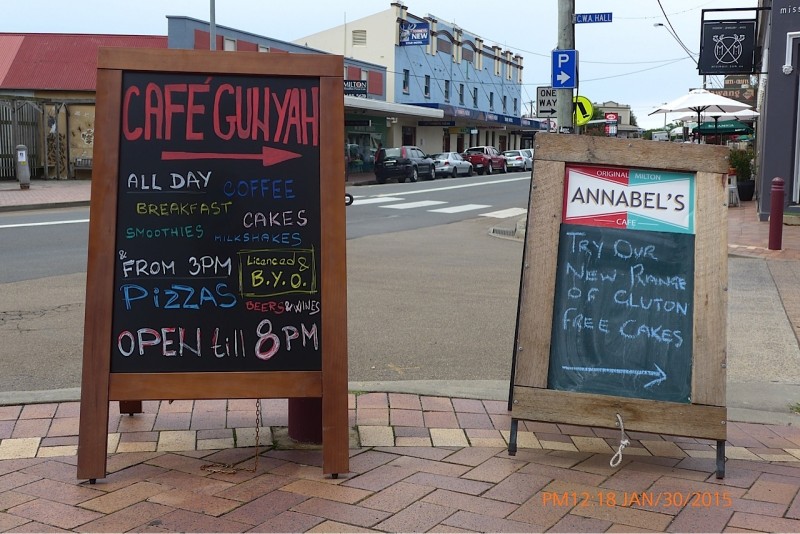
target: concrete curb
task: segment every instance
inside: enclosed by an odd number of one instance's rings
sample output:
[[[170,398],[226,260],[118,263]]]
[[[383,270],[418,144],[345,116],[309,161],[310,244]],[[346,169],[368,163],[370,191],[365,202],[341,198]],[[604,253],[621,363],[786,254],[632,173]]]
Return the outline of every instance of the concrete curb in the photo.
[[[17,205],[0,206],[0,212],[6,212],[27,211],[45,209],[67,208],[76,207],[82,207],[89,206],[90,202],[88,200],[84,201],[59,202],[49,203]]]

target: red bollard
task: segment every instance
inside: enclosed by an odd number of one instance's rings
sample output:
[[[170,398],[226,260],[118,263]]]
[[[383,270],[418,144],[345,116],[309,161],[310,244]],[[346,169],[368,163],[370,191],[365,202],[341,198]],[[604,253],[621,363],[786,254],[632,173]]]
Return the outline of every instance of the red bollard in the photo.
[[[785,193],[784,181],[781,177],[776,177],[772,179],[771,187],[769,227],[769,237],[768,248],[771,250],[781,250],[782,246],[782,233]]]

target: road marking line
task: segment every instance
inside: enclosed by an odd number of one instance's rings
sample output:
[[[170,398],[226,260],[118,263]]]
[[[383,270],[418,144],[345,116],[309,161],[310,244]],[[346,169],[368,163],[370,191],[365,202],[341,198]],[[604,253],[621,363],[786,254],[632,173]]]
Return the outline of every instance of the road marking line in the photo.
[[[530,175],[526,175],[521,177],[502,179],[484,182],[472,183],[465,183],[457,185],[440,187],[410,191],[402,191],[404,196],[415,194],[427,193],[451,190],[456,189],[475,187],[527,180],[529,182],[531,178]],[[384,194],[373,195],[376,197],[381,197],[382,195],[389,196],[397,193],[386,193]]]
[[[436,209],[428,210],[429,212],[442,213],[458,213],[462,212],[475,210],[480,209],[490,208],[490,205],[470,204],[465,204],[467,205],[456,206]]]
[[[431,206],[435,205],[446,204],[446,202],[444,201],[425,200],[423,201],[413,202],[400,204],[396,204],[385,206],[380,206],[381,208],[402,209],[410,209]]]
[[[508,218],[525,214],[527,213],[527,209],[517,208],[511,208],[503,210],[487,213],[481,214],[479,215],[485,217],[498,218]]]
[[[392,197],[375,197],[373,198],[356,198],[353,203],[353,205],[357,205],[374,204],[404,200],[404,198]]]
[[[24,223],[4,225],[0,225],[0,229],[7,228],[18,228],[22,227],[43,226],[55,225],[64,224],[87,223],[89,222],[89,219],[82,219],[80,220],[76,220],[56,221],[46,222]]]

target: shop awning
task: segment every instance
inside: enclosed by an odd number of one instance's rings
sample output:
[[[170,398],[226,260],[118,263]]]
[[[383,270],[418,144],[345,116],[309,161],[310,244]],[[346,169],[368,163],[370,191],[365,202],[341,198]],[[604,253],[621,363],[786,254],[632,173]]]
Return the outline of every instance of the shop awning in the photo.
[[[444,112],[440,109],[435,109],[419,106],[389,102],[377,100],[350,96],[344,95],[344,102],[345,108],[349,110],[356,110],[374,112],[391,116],[396,116],[440,119],[444,117]]]
[[[702,135],[718,135],[749,134],[753,133],[753,129],[749,126],[739,121],[733,120],[721,120],[716,123],[713,121],[701,123],[698,129],[696,126],[692,131],[694,132],[698,132]]]

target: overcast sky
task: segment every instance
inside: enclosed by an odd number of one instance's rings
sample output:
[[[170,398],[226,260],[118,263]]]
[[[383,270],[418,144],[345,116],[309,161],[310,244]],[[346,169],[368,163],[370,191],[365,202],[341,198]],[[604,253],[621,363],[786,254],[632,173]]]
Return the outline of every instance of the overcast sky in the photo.
[[[665,16],[657,0],[576,0],[576,13],[612,13],[613,22],[576,25],[576,47],[579,53],[580,93],[594,102],[614,101],[631,106],[641,126],[649,129],[664,124],[665,114],[647,115],[662,104],[703,85],[694,62],[665,27],[655,27],[656,23],[670,24],[691,53],[699,53],[701,11],[757,6],[757,0],[661,0]],[[409,13],[420,16],[431,14],[441,20],[457,24],[466,30],[483,37],[488,46],[495,43],[524,57],[523,101],[536,100],[536,87],[550,85],[550,56],[557,43],[557,0],[498,0],[491,2],[472,0],[405,0]],[[52,0],[26,0],[0,18],[0,32],[26,32],[141,34],[167,35],[167,15],[182,15],[205,21],[210,20],[210,0],[140,0],[121,2],[114,0],[77,0],[67,8]],[[291,41],[389,8],[391,2],[374,0],[215,0],[216,24],[286,41]],[[740,12],[706,12],[706,19],[753,18],[755,11]],[[707,87],[722,87],[722,78],[709,78]],[[666,116],[669,121],[682,114]]]

